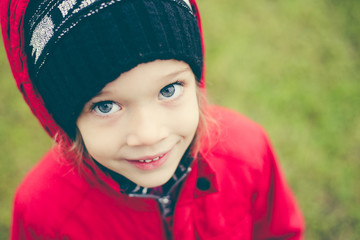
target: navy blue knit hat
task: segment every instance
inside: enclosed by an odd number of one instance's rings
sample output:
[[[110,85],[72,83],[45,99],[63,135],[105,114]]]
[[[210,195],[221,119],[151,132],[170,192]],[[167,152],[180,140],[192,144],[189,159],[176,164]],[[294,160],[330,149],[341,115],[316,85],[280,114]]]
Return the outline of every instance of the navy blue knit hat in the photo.
[[[159,59],[174,59],[188,63],[198,81],[201,79],[203,59],[200,33],[198,27],[196,16],[191,8],[182,0],[30,0],[24,19],[25,41],[25,50],[28,57],[28,66],[30,78],[44,101],[47,109],[59,126],[74,140],[76,132],[76,121],[84,105],[99,92],[108,83],[116,79],[120,74],[130,70],[139,64]]]

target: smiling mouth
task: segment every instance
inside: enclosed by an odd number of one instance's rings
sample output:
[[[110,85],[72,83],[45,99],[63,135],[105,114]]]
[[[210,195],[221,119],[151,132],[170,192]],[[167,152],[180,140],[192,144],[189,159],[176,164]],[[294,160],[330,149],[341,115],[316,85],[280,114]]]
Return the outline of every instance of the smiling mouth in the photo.
[[[163,154],[157,157],[152,159],[138,160],[137,161],[137,162],[144,163],[150,163],[156,161],[157,161],[165,155],[166,154]]]
[[[141,170],[149,171],[154,170],[162,166],[168,159],[172,150],[173,149],[169,150],[169,151],[156,156],[156,155],[150,156],[152,155],[146,156],[144,156],[140,158],[131,160],[127,160],[128,162],[137,168]]]

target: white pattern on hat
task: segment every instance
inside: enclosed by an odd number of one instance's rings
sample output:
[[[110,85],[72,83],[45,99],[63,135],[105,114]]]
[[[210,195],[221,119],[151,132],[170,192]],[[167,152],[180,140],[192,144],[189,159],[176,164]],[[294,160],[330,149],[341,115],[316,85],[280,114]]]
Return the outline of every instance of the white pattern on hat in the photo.
[[[183,0],[190,8],[191,10],[192,8],[189,0]]]
[[[94,3],[96,0],[83,0],[80,5],[79,8],[82,9]]]
[[[35,63],[36,63],[43,50],[45,46],[52,37],[54,33],[54,24],[50,16],[45,16],[36,27],[32,35],[30,42],[30,47],[31,45],[33,47],[32,54],[33,57],[35,53]]]
[[[63,17],[64,17],[68,14],[69,10],[71,10],[74,6],[76,4],[76,0],[65,0],[61,3],[60,3],[58,7],[61,12]]]

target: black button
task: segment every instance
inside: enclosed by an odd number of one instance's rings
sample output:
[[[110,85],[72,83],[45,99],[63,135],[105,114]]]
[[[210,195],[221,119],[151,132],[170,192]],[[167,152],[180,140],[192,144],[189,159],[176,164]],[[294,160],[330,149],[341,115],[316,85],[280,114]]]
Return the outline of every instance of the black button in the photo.
[[[210,187],[210,183],[208,179],[204,178],[199,178],[197,181],[196,185],[199,190],[205,191],[209,189]]]

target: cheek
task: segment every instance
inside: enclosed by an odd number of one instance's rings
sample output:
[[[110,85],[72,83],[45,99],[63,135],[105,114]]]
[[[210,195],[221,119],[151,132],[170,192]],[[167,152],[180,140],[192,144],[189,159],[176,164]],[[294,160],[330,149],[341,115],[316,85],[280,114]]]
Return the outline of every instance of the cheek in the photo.
[[[181,108],[177,109],[174,113],[172,117],[173,127],[179,131],[179,133],[185,137],[190,137],[192,138],[195,133],[196,132],[199,121],[199,109],[197,100],[196,95],[194,95],[187,101],[183,104]]]
[[[111,146],[107,144],[104,144],[103,138],[99,137],[101,136],[97,136],[95,137],[89,138],[85,138],[84,141],[85,146],[89,154],[95,159],[99,161],[103,158],[107,158],[107,156],[109,156],[112,151]]]
[[[115,146],[118,146],[117,141],[118,139],[114,139],[114,134],[109,134],[114,131],[104,128],[97,127],[93,125],[89,126],[89,125],[79,123],[78,127],[83,139],[84,144],[88,152],[92,157],[100,162],[104,158],[109,158],[116,151]]]

